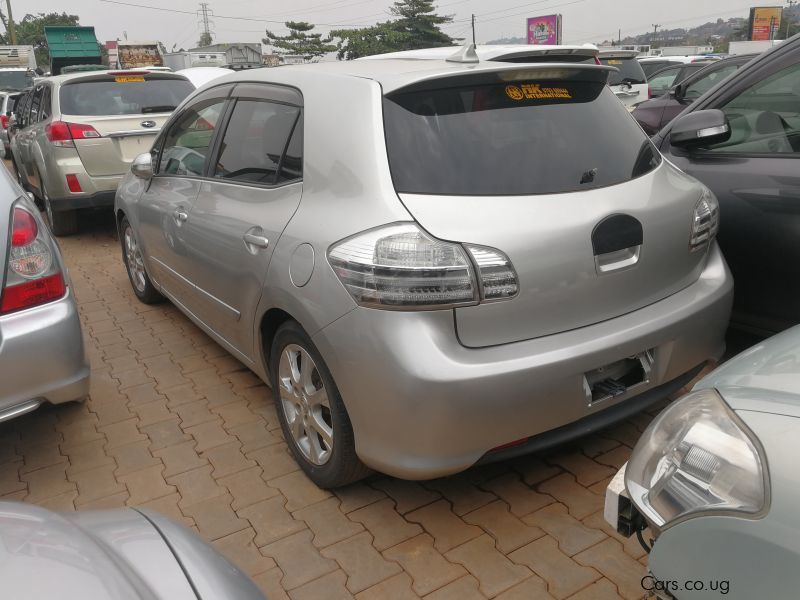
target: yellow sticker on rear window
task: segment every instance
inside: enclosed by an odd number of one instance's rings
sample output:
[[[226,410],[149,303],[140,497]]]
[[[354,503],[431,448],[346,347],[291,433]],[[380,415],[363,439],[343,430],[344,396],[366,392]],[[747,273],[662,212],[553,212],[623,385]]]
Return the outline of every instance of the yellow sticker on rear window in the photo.
[[[117,76],[113,79],[118,83],[144,82],[145,80],[143,76]]]
[[[505,90],[508,97],[513,100],[518,101],[525,99],[572,99],[572,95],[567,88],[557,87],[543,87],[539,84],[523,84],[519,85],[510,85],[506,86]]]
[[[609,59],[606,61],[608,65],[621,65],[622,63],[622,61],[621,60],[613,59]]]

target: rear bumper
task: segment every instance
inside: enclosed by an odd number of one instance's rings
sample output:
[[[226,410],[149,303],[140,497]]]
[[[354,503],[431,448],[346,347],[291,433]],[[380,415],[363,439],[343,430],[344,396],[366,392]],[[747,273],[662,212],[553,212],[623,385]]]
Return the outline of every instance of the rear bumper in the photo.
[[[699,365],[721,357],[732,301],[733,281],[716,244],[710,253],[707,266],[697,282],[666,299],[623,316],[580,329],[526,341],[480,349],[467,348],[459,344],[451,311],[397,312],[357,308],[314,335],[314,340],[332,373],[346,405],[354,430],[358,455],[368,466],[391,475],[411,479],[426,479],[458,472],[474,464],[495,447],[578,423],[569,432],[570,438],[628,415],[625,405],[640,409],[676,390]],[[648,382],[608,401],[587,403],[583,374],[646,350],[652,351],[654,359]],[[553,443],[563,442],[566,436],[551,434]],[[624,407],[603,415],[607,408]],[[534,450],[545,444],[532,444]]]
[[[85,398],[89,391],[89,366],[85,356],[79,317],[73,296],[69,290],[65,297],[57,301],[0,318],[0,383],[0,421],[13,417],[33,409],[42,402],[61,403]]]
[[[118,185],[125,174],[102,176],[93,176],[88,173],[76,150],[68,148],[58,148],[45,155],[44,169],[40,174],[50,199],[53,210],[70,210],[84,208],[113,206],[114,196]],[[75,175],[82,191],[78,193],[70,192],[66,179],[66,175]]]

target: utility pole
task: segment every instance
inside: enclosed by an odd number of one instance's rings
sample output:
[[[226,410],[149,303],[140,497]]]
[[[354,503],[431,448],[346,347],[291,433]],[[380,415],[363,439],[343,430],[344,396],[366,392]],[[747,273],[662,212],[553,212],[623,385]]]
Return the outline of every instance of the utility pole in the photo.
[[[214,15],[211,11],[207,2],[200,2],[199,5],[200,6],[199,13],[204,36],[206,39],[211,40],[212,38],[210,23],[209,17]]]
[[[476,45],[475,23],[475,14],[471,14],[472,35],[472,41],[473,45]]]
[[[17,43],[16,33],[15,26],[12,13],[11,0],[6,0],[8,20],[8,31],[11,45],[16,45]]]
[[[655,47],[655,42],[656,38],[657,30],[660,26],[660,24],[653,24],[654,29],[652,41],[651,46]]]
[[[788,13],[786,16],[786,26],[785,35],[784,39],[788,39],[789,35],[789,29],[790,19]],[[798,1],[796,0],[787,0],[788,7],[791,11],[791,9],[794,5],[798,3]]]
[[[618,46],[621,46],[621,29],[622,28],[618,29]]]

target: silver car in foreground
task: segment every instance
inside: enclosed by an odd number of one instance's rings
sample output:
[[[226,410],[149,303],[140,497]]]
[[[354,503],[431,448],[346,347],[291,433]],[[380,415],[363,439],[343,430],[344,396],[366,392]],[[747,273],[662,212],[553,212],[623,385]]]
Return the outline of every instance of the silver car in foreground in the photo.
[[[642,435],[629,460],[607,489],[606,520],[627,536],[648,526],[655,539],[649,558],[649,573],[642,581],[642,587],[660,598],[699,599],[726,597],[745,600],[756,598],[797,599],[800,586],[800,480],[797,462],[800,454],[800,326],[764,341],[734,358],[702,379],[688,395],[668,406]]]
[[[68,277],[58,246],[33,203],[17,184],[5,168],[0,168],[0,306],[0,421],[34,410],[44,402],[59,403],[84,399],[89,390],[89,368],[84,351],[79,315]]]
[[[98,600],[265,600],[263,596],[250,579],[193,533],[151,510],[127,509],[70,513],[55,513],[40,507],[14,502],[0,502],[0,577],[3,599],[50,600],[57,598]]]
[[[151,153],[137,158],[117,194],[115,207],[126,266],[137,297],[149,303],[164,295],[271,386],[287,440],[306,473],[320,486],[339,486],[367,474],[367,467],[403,478],[432,478],[460,471],[477,463],[529,452],[607,425],[682,387],[706,361],[720,357],[731,304],[732,280],[714,239],[718,218],[716,200],[704,187],[663,160],[605,83],[611,68],[590,64],[544,64],[466,63],[454,60],[366,60],[249,71],[216,80],[187,100],[165,126]]]

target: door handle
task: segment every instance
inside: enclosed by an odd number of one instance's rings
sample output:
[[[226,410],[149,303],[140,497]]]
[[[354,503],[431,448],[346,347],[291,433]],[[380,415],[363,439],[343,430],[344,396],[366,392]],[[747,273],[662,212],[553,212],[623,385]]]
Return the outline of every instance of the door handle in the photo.
[[[178,209],[173,212],[173,216],[176,221],[180,223],[186,222],[188,219],[188,213],[180,209]]]
[[[244,241],[249,245],[255,246],[261,248],[267,248],[269,244],[269,240],[266,237],[249,233],[245,233],[243,237]]]

